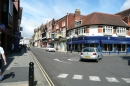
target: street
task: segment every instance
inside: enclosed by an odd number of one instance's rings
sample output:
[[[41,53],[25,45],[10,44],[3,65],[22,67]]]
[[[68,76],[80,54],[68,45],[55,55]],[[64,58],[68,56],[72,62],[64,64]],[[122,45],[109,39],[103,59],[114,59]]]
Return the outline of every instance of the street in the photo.
[[[81,56],[77,53],[73,54],[64,52],[48,52],[43,49],[39,48],[31,48],[31,51],[35,56],[38,60],[49,76],[54,84],[56,85],[54,86],[130,86],[130,67],[128,64],[129,57],[115,56],[104,56],[102,60],[98,60],[100,61],[98,63],[94,61],[84,61],[82,62],[78,60],[80,59],[79,56]]]

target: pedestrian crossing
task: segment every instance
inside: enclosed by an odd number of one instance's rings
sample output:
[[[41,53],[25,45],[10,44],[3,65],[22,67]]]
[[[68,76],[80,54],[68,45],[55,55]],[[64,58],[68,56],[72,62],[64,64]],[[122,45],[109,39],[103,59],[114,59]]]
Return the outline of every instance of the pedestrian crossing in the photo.
[[[83,77],[83,75],[77,75],[75,74],[72,76],[72,79],[74,79],[74,80],[82,80],[86,78],[89,78],[90,81],[95,81],[95,82],[99,82],[102,81],[99,76],[89,76],[89,77]],[[120,79],[118,78],[118,79],[116,77],[105,77],[106,81],[108,81],[108,82],[115,82],[115,83],[119,83],[120,81],[119,80],[122,80],[125,81],[125,82],[130,84],[130,78],[128,78],[126,77],[126,78],[120,78]],[[57,76],[57,78],[63,78],[64,79],[67,78],[69,76],[69,74],[64,74],[62,73],[62,74],[60,74]],[[119,80],[118,79],[119,79]]]

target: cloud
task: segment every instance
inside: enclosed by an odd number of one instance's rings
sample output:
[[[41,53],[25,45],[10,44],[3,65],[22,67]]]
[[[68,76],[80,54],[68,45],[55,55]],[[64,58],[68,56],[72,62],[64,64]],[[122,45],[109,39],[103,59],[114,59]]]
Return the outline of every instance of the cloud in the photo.
[[[126,1],[121,8],[120,11],[126,10],[126,9],[130,8],[130,0],[126,0]]]
[[[24,17],[22,18],[21,27],[23,27],[23,31],[21,31],[22,35],[22,36],[27,37],[31,37],[33,35],[34,31],[35,28],[41,25],[41,23],[36,21],[32,19],[28,19]]]

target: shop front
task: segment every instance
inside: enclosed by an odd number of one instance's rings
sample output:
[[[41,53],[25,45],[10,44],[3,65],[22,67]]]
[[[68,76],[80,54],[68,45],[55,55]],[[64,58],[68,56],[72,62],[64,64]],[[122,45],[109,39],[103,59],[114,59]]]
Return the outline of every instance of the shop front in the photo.
[[[114,37],[100,36],[90,37],[86,36],[88,37],[82,37],[75,39],[68,39],[66,43],[68,47],[68,50],[71,50],[71,46],[72,46],[72,50],[75,51],[80,51],[83,49],[81,48],[88,47],[97,47],[99,50],[100,51],[103,53],[126,53],[130,52],[130,38],[124,38]]]

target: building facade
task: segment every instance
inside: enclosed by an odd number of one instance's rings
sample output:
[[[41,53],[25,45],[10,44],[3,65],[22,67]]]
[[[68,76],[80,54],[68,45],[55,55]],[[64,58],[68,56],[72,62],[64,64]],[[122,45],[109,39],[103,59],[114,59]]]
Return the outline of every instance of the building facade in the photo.
[[[6,27],[4,29],[0,29],[0,43],[1,45],[4,49],[6,54],[10,53],[11,49],[11,47],[10,43],[14,44],[14,47],[15,51],[18,51],[19,47],[19,41],[21,37],[21,32],[19,31],[21,22],[22,14],[22,9],[24,8],[20,7],[20,0],[0,0],[0,24]]]
[[[67,40],[68,50],[79,51],[81,51],[83,47],[89,46],[92,47],[97,47],[101,52],[106,53],[123,53],[130,52],[130,37],[129,33],[130,29],[130,26],[122,20],[121,16],[109,14],[101,13],[100,13],[95,12],[81,18],[80,21],[78,21],[74,22],[73,27],[68,30],[68,34],[69,34],[67,38],[68,38]]]
[[[67,41],[66,36],[68,32],[67,31],[69,28],[70,27],[72,26],[73,22],[79,20],[81,18],[82,18],[83,15],[80,14],[80,10],[78,8],[77,10],[76,8],[75,13],[66,13],[68,14],[58,20],[55,21],[55,25],[53,31],[53,32],[55,35],[55,40],[54,38],[55,42],[55,45],[54,43],[55,47],[56,48],[60,50],[66,51],[67,50],[66,39]]]

